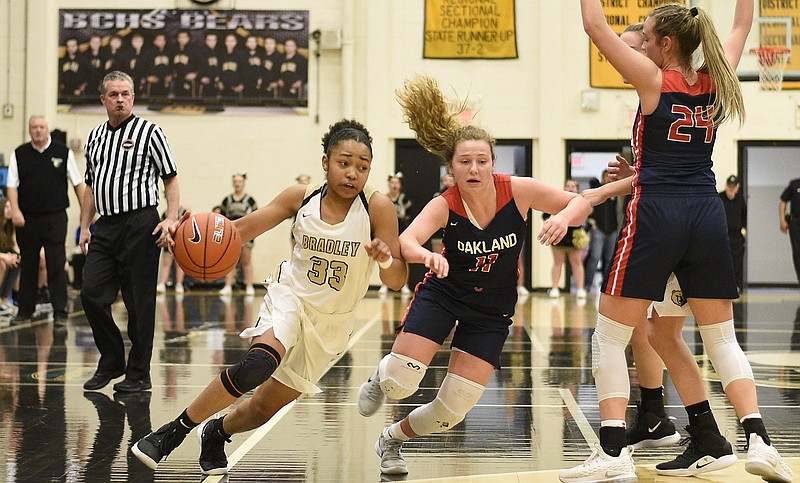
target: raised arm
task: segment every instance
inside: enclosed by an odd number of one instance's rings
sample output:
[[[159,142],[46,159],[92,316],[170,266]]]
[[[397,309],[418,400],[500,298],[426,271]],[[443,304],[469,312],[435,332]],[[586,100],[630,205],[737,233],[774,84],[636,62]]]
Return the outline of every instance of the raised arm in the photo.
[[[736,0],[733,25],[730,34],[723,45],[726,58],[733,68],[736,69],[740,61],[746,40],[752,27],[754,12],[754,0]]]
[[[607,23],[606,19],[600,0],[581,0],[581,10],[584,30],[588,34],[592,41],[618,72],[634,86],[641,97],[645,93],[660,93],[661,83],[661,76],[660,69],[648,58],[625,44]]]
[[[283,221],[295,214],[300,207],[305,193],[306,186],[302,185],[291,185],[279,194],[267,205],[232,222],[237,229],[244,243],[254,239],[261,234],[273,228]]]

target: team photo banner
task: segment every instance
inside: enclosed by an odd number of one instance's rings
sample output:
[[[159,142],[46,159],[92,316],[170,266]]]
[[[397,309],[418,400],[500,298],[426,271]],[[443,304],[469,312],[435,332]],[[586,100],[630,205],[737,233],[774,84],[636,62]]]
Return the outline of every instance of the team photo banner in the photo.
[[[518,58],[515,25],[515,0],[425,0],[424,40],[423,57],[435,59],[511,59]]]
[[[627,26],[645,21],[649,12],[659,6],[672,3],[682,3],[686,4],[685,0],[645,0],[639,1],[627,0],[603,1],[603,8],[607,22],[617,34],[621,34]],[[630,88],[632,87],[623,83],[620,75],[590,40],[590,77],[591,87],[600,88]]]
[[[146,104],[150,109],[180,112],[218,112],[238,108],[306,108],[308,95],[309,12],[301,10],[249,10],[159,9],[139,10],[61,9],[59,13],[58,78],[58,104],[79,110],[82,106],[100,106],[99,83],[108,72],[118,70],[128,73],[133,79],[137,105]]]

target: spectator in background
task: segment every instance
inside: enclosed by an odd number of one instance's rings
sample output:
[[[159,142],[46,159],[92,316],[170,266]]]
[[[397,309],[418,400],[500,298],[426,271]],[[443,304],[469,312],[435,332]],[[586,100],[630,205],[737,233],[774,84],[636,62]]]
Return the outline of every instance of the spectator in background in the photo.
[[[55,325],[64,325],[67,319],[67,282],[65,245],[67,229],[68,185],[72,185],[81,204],[85,186],[72,152],[66,145],[52,139],[46,119],[42,116],[34,115],[29,119],[29,131],[32,141],[18,147],[11,156],[7,180],[8,198],[11,202],[12,216],[21,257],[20,288],[18,296],[18,313],[14,322],[21,323],[30,321],[36,307],[39,277],[40,250],[44,249],[46,261],[47,281],[53,306]]]
[[[799,282],[800,280],[800,177],[791,181],[780,196],[779,209],[779,222],[780,230],[784,233],[788,232],[790,239],[794,268]],[[787,205],[789,209],[787,214]]]
[[[399,172],[388,177],[388,190],[387,195],[392,202],[395,208],[398,220],[398,225],[399,233],[403,232],[410,222],[410,217],[408,211],[412,204],[403,191],[402,186],[402,173]],[[406,296],[410,295],[411,291],[406,284],[401,289],[402,295]],[[379,294],[388,294],[388,288],[384,283],[379,290]]]
[[[234,192],[225,197],[221,202],[222,214],[232,221],[241,218],[258,209],[255,199],[245,192],[245,184],[247,175],[244,173],[237,173],[232,176],[232,181]],[[239,262],[242,268],[243,276],[246,288],[246,296],[254,296],[252,258],[252,250],[255,243],[251,240],[243,245]],[[227,296],[232,294],[232,289],[236,278],[237,270],[235,269],[226,275],[224,288],[220,290],[219,294],[223,296]]]
[[[576,295],[579,300],[585,299],[587,294],[584,285],[583,253],[588,241],[588,235],[582,227],[569,226],[565,235],[558,243],[551,245],[553,260],[551,271],[551,288],[548,295],[552,298],[560,297],[559,283],[563,266],[568,259],[577,291]],[[566,179],[564,190],[573,193],[579,193],[579,183],[573,179]],[[546,220],[552,215],[544,213],[542,217]]]
[[[738,291],[741,293],[743,288],[743,264],[745,248],[745,242],[747,218],[747,213],[746,204],[743,196],[740,191],[740,180],[734,175],[730,175],[726,181],[726,186],[725,190],[719,193],[721,199],[726,213],[729,240]]]
[[[13,290],[16,284],[20,270],[19,265],[20,257],[15,235],[15,228],[11,217],[12,213],[11,204],[8,199],[2,198],[0,201],[0,281],[0,317],[7,317],[16,315],[17,308],[10,299]]]
[[[606,273],[615,247],[619,225],[617,217],[617,198],[610,198],[603,203],[594,207],[593,213],[590,219],[591,226],[589,251],[586,265],[585,280],[585,288],[587,292],[592,290],[594,278],[597,271],[598,264],[602,263],[603,282],[605,282]],[[608,170],[603,170],[601,177],[601,185],[607,184],[610,180]]]

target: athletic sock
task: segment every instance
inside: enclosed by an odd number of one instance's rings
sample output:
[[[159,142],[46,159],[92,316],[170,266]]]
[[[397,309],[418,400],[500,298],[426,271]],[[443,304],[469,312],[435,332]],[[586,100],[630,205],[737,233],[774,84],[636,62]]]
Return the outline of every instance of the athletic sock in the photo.
[[[710,401],[706,400],[689,406],[685,408],[688,415],[689,424],[703,429],[713,431],[719,434],[719,430],[715,419],[710,407]]]
[[[763,421],[759,413],[758,414],[745,416],[741,422],[743,428],[746,434],[746,440],[749,441],[750,434],[754,433],[760,436],[767,445],[771,445],[771,441],[767,434]]]
[[[626,435],[624,426],[601,426],[600,431],[600,444],[606,454],[613,457],[619,457],[621,453],[622,448],[626,446]]]
[[[640,386],[641,402],[641,406],[643,411],[651,413],[661,418],[666,417],[664,403],[663,388],[660,386],[656,388],[647,388],[643,386]]]
[[[193,421],[188,417],[187,410],[185,409],[177,419],[180,429],[185,429],[186,434],[187,433],[200,424]]]

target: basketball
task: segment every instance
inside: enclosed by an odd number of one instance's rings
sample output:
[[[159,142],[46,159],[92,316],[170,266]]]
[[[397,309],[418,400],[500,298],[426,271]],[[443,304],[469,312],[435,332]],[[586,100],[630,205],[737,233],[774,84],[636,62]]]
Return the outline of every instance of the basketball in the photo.
[[[240,256],[242,243],[238,231],[226,217],[217,213],[200,213],[192,216],[180,224],[175,234],[173,253],[175,261],[186,274],[198,280],[209,281],[218,279],[224,276],[236,266]]]

